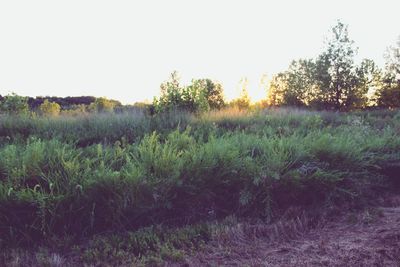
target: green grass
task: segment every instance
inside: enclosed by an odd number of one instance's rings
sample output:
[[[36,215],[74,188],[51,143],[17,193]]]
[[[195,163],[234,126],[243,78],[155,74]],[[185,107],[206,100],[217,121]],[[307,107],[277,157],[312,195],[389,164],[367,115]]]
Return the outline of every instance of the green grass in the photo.
[[[127,114],[89,115],[78,117],[36,118],[1,116],[0,121],[0,246],[19,246],[37,244],[52,246],[61,242],[70,245],[99,233],[132,231],[156,225],[179,226],[218,219],[233,215],[240,217],[254,217],[270,221],[290,206],[299,205],[310,207],[333,201],[347,201],[361,198],[372,187],[382,187],[390,183],[397,184],[396,169],[400,161],[400,112],[394,111],[339,113],[280,109],[251,112],[231,111],[213,112],[197,116],[183,113],[165,114],[151,117],[141,114]],[[164,235],[156,231],[153,238],[159,252]]]

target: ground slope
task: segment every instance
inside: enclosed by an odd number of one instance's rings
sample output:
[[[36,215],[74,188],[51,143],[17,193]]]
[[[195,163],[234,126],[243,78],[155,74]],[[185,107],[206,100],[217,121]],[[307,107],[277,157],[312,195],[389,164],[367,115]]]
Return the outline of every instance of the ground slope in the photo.
[[[184,263],[178,265],[189,266],[400,266],[400,197],[396,197],[383,201],[379,207],[369,208],[357,213],[351,213],[340,216],[333,220],[322,224],[313,229],[306,230],[302,233],[297,234],[295,238],[289,240],[283,236],[271,241],[271,238],[254,238],[250,241],[242,238],[234,238],[227,242],[215,242],[202,251],[193,256],[186,259]]]

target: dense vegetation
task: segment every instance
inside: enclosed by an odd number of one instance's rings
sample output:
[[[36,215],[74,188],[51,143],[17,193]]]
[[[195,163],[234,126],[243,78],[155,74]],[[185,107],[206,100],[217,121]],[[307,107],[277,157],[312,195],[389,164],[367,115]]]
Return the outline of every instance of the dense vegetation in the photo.
[[[0,98],[0,247],[39,244],[47,246],[71,245],[104,232],[114,233],[132,231],[125,239],[118,235],[113,237],[117,248],[140,257],[148,251],[158,251],[173,248],[189,243],[193,245],[208,239],[212,230],[209,222],[232,216],[239,218],[257,218],[267,222],[273,220],[290,206],[319,207],[334,203],[364,201],[372,192],[399,187],[400,157],[400,107],[399,48],[391,48],[385,71],[379,70],[372,61],[366,60],[356,65],[353,58],[355,52],[344,25],[340,23],[333,28],[333,38],[328,42],[327,50],[316,59],[294,61],[287,71],[276,75],[271,82],[267,99],[262,103],[251,105],[244,78],[241,96],[230,103],[224,100],[222,87],[219,83],[206,79],[193,80],[189,86],[181,85],[176,71],[161,86],[161,96],[151,104],[122,105],[118,102],[104,98],[84,97],[67,98],[49,97],[28,98],[12,94]],[[109,251],[107,242],[100,237],[88,245],[94,247],[95,254],[85,254],[84,259],[102,258],[97,249]],[[171,227],[184,227],[179,230],[150,228],[156,225]],[[294,106],[302,109],[278,108],[274,106]],[[390,109],[361,111],[371,107]]]
[[[295,60],[289,65],[288,70],[274,75],[266,88],[266,98],[259,103],[253,103],[253,106],[264,108],[268,106],[286,106],[306,108],[316,110],[327,110],[346,111],[366,109],[389,108],[400,108],[400,39],[395,46],[389,47],[385,55],[386,63],[383,69],[376,65],[372,59],[363,59],[360,63],[356,62],[357,49],[349,36],[347,26],[339,21],[331,30],[329,37],[326,41],[325,48],[316,58]],[[182,85],[176,71],[171,74],[169,79],[161,84],[160,96],[155,98],[152,104],[137,103],[132,106],[123,106],[120,102],[103,98],[87,97],[22,97],[14,95],[0,96],[0,109],[3,113],[24,114],[30,111],[45,115],[52,115],[61,113],[74,114],[115,111],[120,112],[141,109],[152,114],[176,110],[200,113],[229,106],[247,110],[252,104],[247,91],[247,78],[242,78],[240,82],[242,92],[238,98],[228,102],[224,99],[223,89],[220,83],[207,79],[193,79],[189,85]]]
[[[301,59],[292,62],[287,71],[274,75],[270,87],[268,101],[268,105],[281,105],[334,110],[350,110],[374,107],[394,108],[400,106],[400,39],[396,47],[389,48],[386,55],[386,65],[384,70],[380,69],[371,59],[363,59],[359,64],[355,64],[355,57],[358,52],[348,34],[347,26],[340,22],[332,28],[331,35],[327,41],[325,50],[315,59]]]
[[[201,116],[179,113],[148,117],[142,114],[111,114],[76,117],[33,118],[3,116],[0,120],[0,210],[1,217],[0,224],[1,240],[3,244],[33,243],[56,236],[81,237],[109,230],[135,229],[157,223],[181,224],[210,217],[217,218],[233,214],[240,216],[256,216],[270,220],[275,213],[295,203],[307,205],[315,204],[335,196],[351,197],[357,195],[362,189],[355,184],[376,182],[392,174],[386,172],[386,165],[399,162],[400,156],[400,114],[396,111],[342,114],[326,112],[319,113],[302,111],[276,110],[249,113],[231,110],[211,113]]]

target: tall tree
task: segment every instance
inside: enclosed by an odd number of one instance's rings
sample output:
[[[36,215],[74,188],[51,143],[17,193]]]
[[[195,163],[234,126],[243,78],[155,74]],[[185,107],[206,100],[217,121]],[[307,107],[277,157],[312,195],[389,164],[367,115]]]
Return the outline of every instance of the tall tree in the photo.
[[[183,89],[180,85],[180,78],[178,72],[174,70],[171,74],[168,80],[164,82],[160,85],[160,98],[154,98],[153,103],[156,112],[162,112],[169,109],[174,108],[180,108],[182,101],[182,93]]]
[[[390,108],[400,108],[400,36],[396,47],[390,47],[387,52],[385,56],[386,60],[385,71],[382,81],[382,87],[377,90],[376,94],[377,102],[378,106]]]
[[[394,75],[397,80],[400,80],[400,37],[399,37],[397,42],[397,46],[393,46],[389,47],[385,55],[386,61],[386,68],[388,72]]]
[[[373,60],[368,59],[364,59],[359,66],[356,67],[356,82],[357,90],[353,91],[359,94],[349,96],[347,102],[355,108],[363,108],[368,106],[372,106],[376,105],[376,100],[375,96],[376,92],[382,85],[382,73],[381,69],[377,66]]]
[[[353,46],[353,41],[349,39],[347,26],[340,22],[331,29],[331,35],[326,44],[326,50],[314,60],[310,59],[301,59],[296,61],[292,61],[287,71],[278,74],[274,76],[270,84],[270,89],[268,95],[268,102],[272,105],[309,106],[320,109],[346,110],[365,107],[368,102],[367,94],[375,85],[373,84],[379,73],[373,61],[369,60],[364,60],[359,67],[354,64],[354,57],[357,51]]]
[[[353,46],[354,42],[349,38],[347,25],[344,24],[338,20],[338,23],[332,28],[330,37],[327,42],[326,50],[317,59],[317,78],[319,85],[321,99],[317,102],[323,103],[326,108],[339,110],[352,108],[353,103],[357,97],[362,97],[363,92],[358,90],[357,79],[355,72],[354,57],[357,51]]]
[[[313,92],[314,83],[315,63],[311,60],[299,59],[301,60],[293,61],[289,67],[288,71],[285,72],[285,77],[286,89],[283,95],[283,103],[286,105],[301,107],[307,105],[311,101]]]
[[[278,74],[274,76],[270,84],[268,96],[268,102],[272,105],[284,105],[300,107],[309,105],[315,94],[315,74],[316,66],[314,61],[310,59],[299,59],[301,60],[292,61],[287,71]]]
[[[284,104],[284,95],[287,87],[286,84],[285,73],[282,72],[277,74],[273,76],[269,84],[269,86],[267,94],[267,104],[270,106],[279,106]]]

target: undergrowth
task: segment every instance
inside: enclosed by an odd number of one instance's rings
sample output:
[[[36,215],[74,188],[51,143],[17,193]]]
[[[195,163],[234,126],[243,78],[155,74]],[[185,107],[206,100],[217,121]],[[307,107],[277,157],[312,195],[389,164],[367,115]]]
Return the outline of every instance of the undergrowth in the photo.
[[[132,231],[156,225],[179,226],[223,218],[230,215],[259,218],[265,221],[272,221],[276,215],[293,205],[313,206],[332,201],[347,201],[359,198],[373,186],[382,187],[389,181],[396,185],[400,158],[400,114],[396,111],[364,112],[343,114],[337,113],[288,110],[268,110],[249,113],[236,111],[204,114],[197,116],[177,113],[152,116],[121,114],[50,118],[0,117],[0,246],[20,246],[36,244],[48,246],[72,245],[94,235],[106,232]],[[123,246],[141,246],[146,243],[149,247],[131,248],[138,255],[143,255],[146,250],[160,251],[160,242],[164,244],[179,236],[156,231],[151,240],[141,240],[140,232],[135,234],[136,241],[112,245],[111,250]],[[200,239],[205,240],[207,235],[203,233]],[[194,235],[184,238],[194,240]]]

